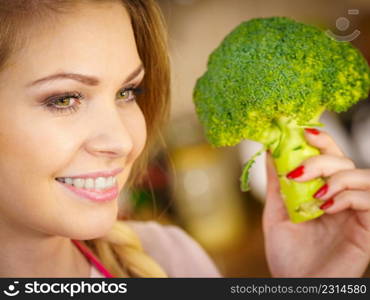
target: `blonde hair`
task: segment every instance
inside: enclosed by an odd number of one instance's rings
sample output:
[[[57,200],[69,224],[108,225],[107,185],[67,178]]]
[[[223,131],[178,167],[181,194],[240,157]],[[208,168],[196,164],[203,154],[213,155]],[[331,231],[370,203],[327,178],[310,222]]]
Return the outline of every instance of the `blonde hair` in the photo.
[[[141,182],[146,173],[148,163],[151,157],[164,141],[160,131],[168,118],[169,113],[170,77],[170,72],[164,21],[159,8],[154,0],[103,0],[107,2],[120,1],[129,13],[139,54],[146,72],[143,82],[146,92],[138,96],[137,101],[145,117],[147,129],[147,139],[143,152],[134,164],[126,184],[126,188],[133,188]],[[101,0],[0,0],[0,70],[3,70],[10,65],[10,61],[13,55],[24,46],[27,41],[27,30],[30,25],[43,25],[54,20],[57,14],[67,12],[77,4],[82,3],[101,3]],[[117,220],[108,234],[100,238],[84,241],[80,241],[86,246],[97,256],[111,273],[117,277],[167,277],[166,273],[158,263],[145,252],[138,236],[123,220]]]

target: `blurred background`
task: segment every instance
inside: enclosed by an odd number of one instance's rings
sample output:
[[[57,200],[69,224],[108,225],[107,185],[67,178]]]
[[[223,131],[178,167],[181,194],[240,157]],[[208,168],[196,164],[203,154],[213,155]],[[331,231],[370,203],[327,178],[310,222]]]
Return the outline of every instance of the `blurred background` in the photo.
[[[253,166],[250,179],[251,191],[244,193],[240,191],[239,180],[243,164],[262,146],[253,142],[245,141],[234,147],[212,148],[205,139],[202,128],[197,119],[192,99],[192,93],[195,82],[205,71],[208,56],[231,30],[242,22],[255,17],[285,16],[329,30],[334,35],[350,40],[370,60],[370,0],[364,0],[217,0],[158,0],[166,20],[168,28],[172,69],[172,104],[171,119],[166,129],[165,136],[167,147],[159,152],[152,160],[148,177],[140,188],[121,197],[124,215],[120,217],[142,220],[154,220],[163,224],[174,224],[180,226],[200,244],[214,261],[224,277],[270,277],[264,253],[264,244],[261,223],[266,183],[265,158],[262,154]],[[370,168],[370,102],[364,99],[343,114],[325,113],[321,119],[326,125],[323,129],[331,134],[346,154],[361,168]],[[364,276],[370,277],[370,266]]]

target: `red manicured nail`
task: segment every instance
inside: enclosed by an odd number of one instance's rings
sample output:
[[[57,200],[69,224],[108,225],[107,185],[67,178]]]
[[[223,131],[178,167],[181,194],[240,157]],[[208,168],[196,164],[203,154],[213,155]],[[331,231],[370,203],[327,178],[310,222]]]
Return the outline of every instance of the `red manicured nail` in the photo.
[[[317,135],[320,134],[320,131],[314,128],[305,128],[305,131],[311,134]]]
[[[287,178],[292,179],[296,178],[300,176],[304,173],[304,167],[303,165],[298,167],[297,168],[290,172],[286,175]]]
[[[315,198],[319,198],[326,194],[326,191],[327,193],[329,187],[328,184],[326,184],[322,186],[313,196]]]
[[[325,210],[326,209],[330,207],[334,204],[334,202],[333,198],[332,198],[328,200],[321,205],[320,208],[321,209]]]

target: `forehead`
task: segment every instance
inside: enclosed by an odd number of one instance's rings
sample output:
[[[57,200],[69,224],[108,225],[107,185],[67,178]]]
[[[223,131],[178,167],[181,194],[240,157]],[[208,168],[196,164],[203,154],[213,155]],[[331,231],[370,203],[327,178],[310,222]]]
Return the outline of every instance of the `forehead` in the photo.
[[[57,71],[69,71],[96,75],[104,78],[110,74],[120,74],[131,71],[140,64],[140,59],[138,55],[129,15],[121,3],[117,2],[105,2],[101,4],[86,4],[77,6],[70,12],[57,15],[55,21],[48,26],[38,27],[34,30],[30,27],[25,47],[15,56],[13,65],[11,69],[18,79],[26,81],[33,78],[46,76]]]

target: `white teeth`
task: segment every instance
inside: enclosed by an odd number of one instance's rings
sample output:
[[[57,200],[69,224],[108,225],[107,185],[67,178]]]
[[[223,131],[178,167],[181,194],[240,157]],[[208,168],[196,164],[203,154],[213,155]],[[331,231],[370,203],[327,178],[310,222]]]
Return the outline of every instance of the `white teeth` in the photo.
[[[81,178],[76,178],[74,179],[73,180],[73,185],[78,188],[82,188],[84,186],[84,182],[85,180]]]
[[[86,179],[85,178],[85,183],[84,188],[89,189],[95,188],[94,187],[94,179],[90,178]]]
[[[106,184],[109,188],[110,187],[113,185],[113,177],[111,176],[112,177],[108,177],[106,181]]]
[[[116,177],[110,176],[112,177],[108,177],[107,184],[108,187],[111,187],[115,185],[116,183]]]
[[[65,183],[72,185],[73,183],[73,179],[71,178],[65,178]]]
[[[95,188],[100,189],[104,188],[106,185],[106,179],[103,177],[99,177],[95,179]]]
[[[99,177],[95,179],[91,178],[85,178],[87,179],[81,178],[63,178],[65,183],[68,184],[72,185],[78,188],[93,189],[104,189],[109,188],[115,185],[116,183],[116,177],[111,176],[109,177]]]

